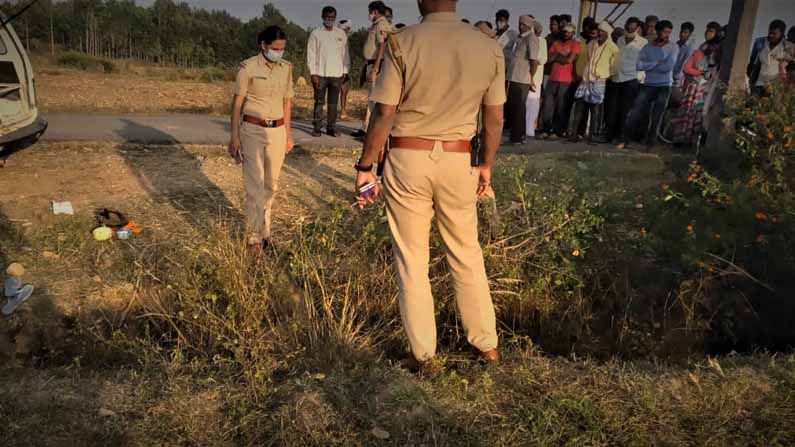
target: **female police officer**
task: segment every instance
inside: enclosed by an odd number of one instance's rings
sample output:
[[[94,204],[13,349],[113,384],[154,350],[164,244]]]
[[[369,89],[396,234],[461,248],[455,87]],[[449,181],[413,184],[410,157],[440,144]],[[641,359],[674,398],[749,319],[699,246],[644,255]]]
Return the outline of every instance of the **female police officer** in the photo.
[[[257,36],[261,53],[241,63],[237,78],[235,93],[233,100],[231,141],[228,149],[231,156],[243,163],[246,221],[249,249],[256,253],[269,246],[271,233],[271,210],[285,156],[294,147],[291,132],[291,99],[294,95],[291,63],[282,59],[286,44],[286,33],[277,26],[269,26]]]

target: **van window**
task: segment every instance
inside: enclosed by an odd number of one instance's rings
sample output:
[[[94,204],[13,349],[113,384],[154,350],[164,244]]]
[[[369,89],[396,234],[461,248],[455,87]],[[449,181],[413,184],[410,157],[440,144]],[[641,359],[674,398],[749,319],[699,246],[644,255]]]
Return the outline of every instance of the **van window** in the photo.
[[[7,53],[7,49],[5,43],[4,43],[2,35],[0,35],[0,55],[4,55]]]
[[[13,63],[8,61],[0,61],[0,84],[19,84],[19,78],[15,67]]]

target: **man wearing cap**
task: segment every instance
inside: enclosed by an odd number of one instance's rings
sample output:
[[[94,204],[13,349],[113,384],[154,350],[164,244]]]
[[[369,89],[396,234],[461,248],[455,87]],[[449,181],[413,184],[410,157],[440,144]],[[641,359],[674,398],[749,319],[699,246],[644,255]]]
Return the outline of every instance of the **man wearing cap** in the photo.
[[[540,91],[540,83],[536,83],[534,78],[537,71],[543,71],[538,62],[540,41],[534,30],[536,21],[528,15],[521,15],[519,22],[519,29],[520,33],[508,70],[508,79],[509,83],[508,96],[510,139],[511,144],[524,144],[526,136],[526,103],[529,91]]]
[[[576,100],[572,116],[570,133],[573,139],[578,141],[581,137],[578,130],[589,113],[591,116],[590,122],[589,143],[599,135],[602,127],[603,113],[602,105],[605,97],[606,81],[610,77],[615,66],[615,61],[619,50],[610,37],[614,28],[606,21],[602,21],[598,26],[598,37],[590,42],[583,53],[585,66],[581,75],[582,79],[575,94]]]
[[[389,46],[382,71],[373,90],[372,99],[377,103],[361,157],[357,163],[356,189],[377,181],[373,169],[381,148],[391,139],[383,180],[387,216],[392,237],[396,271],[398,275],[400,314],[413,353],[406,366],[424,369],[436,353],[435,309],[429,278],[429,242],[432,219],[436,218],[455,288],[457,305],[467,339],[484,362],[498,360],[496,321],[478,235],[476,202],[491,184],[491,170],[501,137],[503,106],[505,102],[503,48],[473,26],[461,22],[456,14],[457,0],[422,0],[418,5],[423,18],[420,24],[402,29],[393,35],[399,49]],[[483,135],[482,159],[479,166],[472,167],[470,151],[480,111],[482,111]],[[356,195],[361,208],[375,198]]]
[[[574,80],[574,63],[581,50],[580,43],[574,40],[575,28],[569,24],[564,27],[562,39],[554,42],[550,48],[548,61],[552,64],[546,90],[543,94],[543,131],[542,138],[549,138],[553,133],[559,136],[565,136],[568,122],[569,102],[570,89]]]

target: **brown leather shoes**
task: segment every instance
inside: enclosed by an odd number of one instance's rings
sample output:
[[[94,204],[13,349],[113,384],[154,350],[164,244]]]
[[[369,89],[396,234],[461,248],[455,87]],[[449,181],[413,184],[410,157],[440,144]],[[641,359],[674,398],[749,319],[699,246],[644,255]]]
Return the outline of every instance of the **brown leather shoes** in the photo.
[[[423,361],[419,361],[413,355],[400,361],[400,367],[414,373],[430,376],[436,375],[441,372],[441,367],[434,359],[430,359]]]
[[[486,351],[478,351],[478,361],[485,363],[497,363],[499,360],[499,353],[497,349],[493,349]]]

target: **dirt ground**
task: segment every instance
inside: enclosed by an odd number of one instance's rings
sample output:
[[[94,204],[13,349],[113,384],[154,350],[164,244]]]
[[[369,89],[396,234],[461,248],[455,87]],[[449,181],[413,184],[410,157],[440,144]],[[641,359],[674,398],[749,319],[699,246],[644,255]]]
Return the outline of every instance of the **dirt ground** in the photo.
[[[61,67],[44,58],[35,58],[34,62],[38,99],[42,113],[53,112],[158,113],[198,113],[228,116],[235,83],[224,81],[206,82],[190,79],[194,74],[181,70],[121,63],[119,73],[101,73]],[[313,95],[311,87],[297,85],[294,103],[294,114],[296,118],[311,118]],[[366,91],[353,89],[349,94],[349,106],[342,118],[347,119],[361,118],[366,102]]]
[[[44,225],[62,217],[51,216],[50,201],[71,200],[78,214],[90,213],[95,207],[112,207],[128,213],[145,226],[157,219],[157,215],[148,216],[146,212],[162,212],[152,208],[152,204],[167,204],[178,212],[185,211],[179,197],[211,204],[211,209],[240,210],[242,201],[242,168],[229,158],[223,146],[152,146],[105,143],[53,143],[39,145],[15,155],[0,173],[0,188],[3,192],[2,210],[12,219],[28,226]],[[309,152],[297,149],[288,155],[281,179],[281,190],[276,205],[276,215],[292,220],[300,217],[313,207],[347,199],[353,179],[350,166],[354,157],[351,151],[330,150]]]

